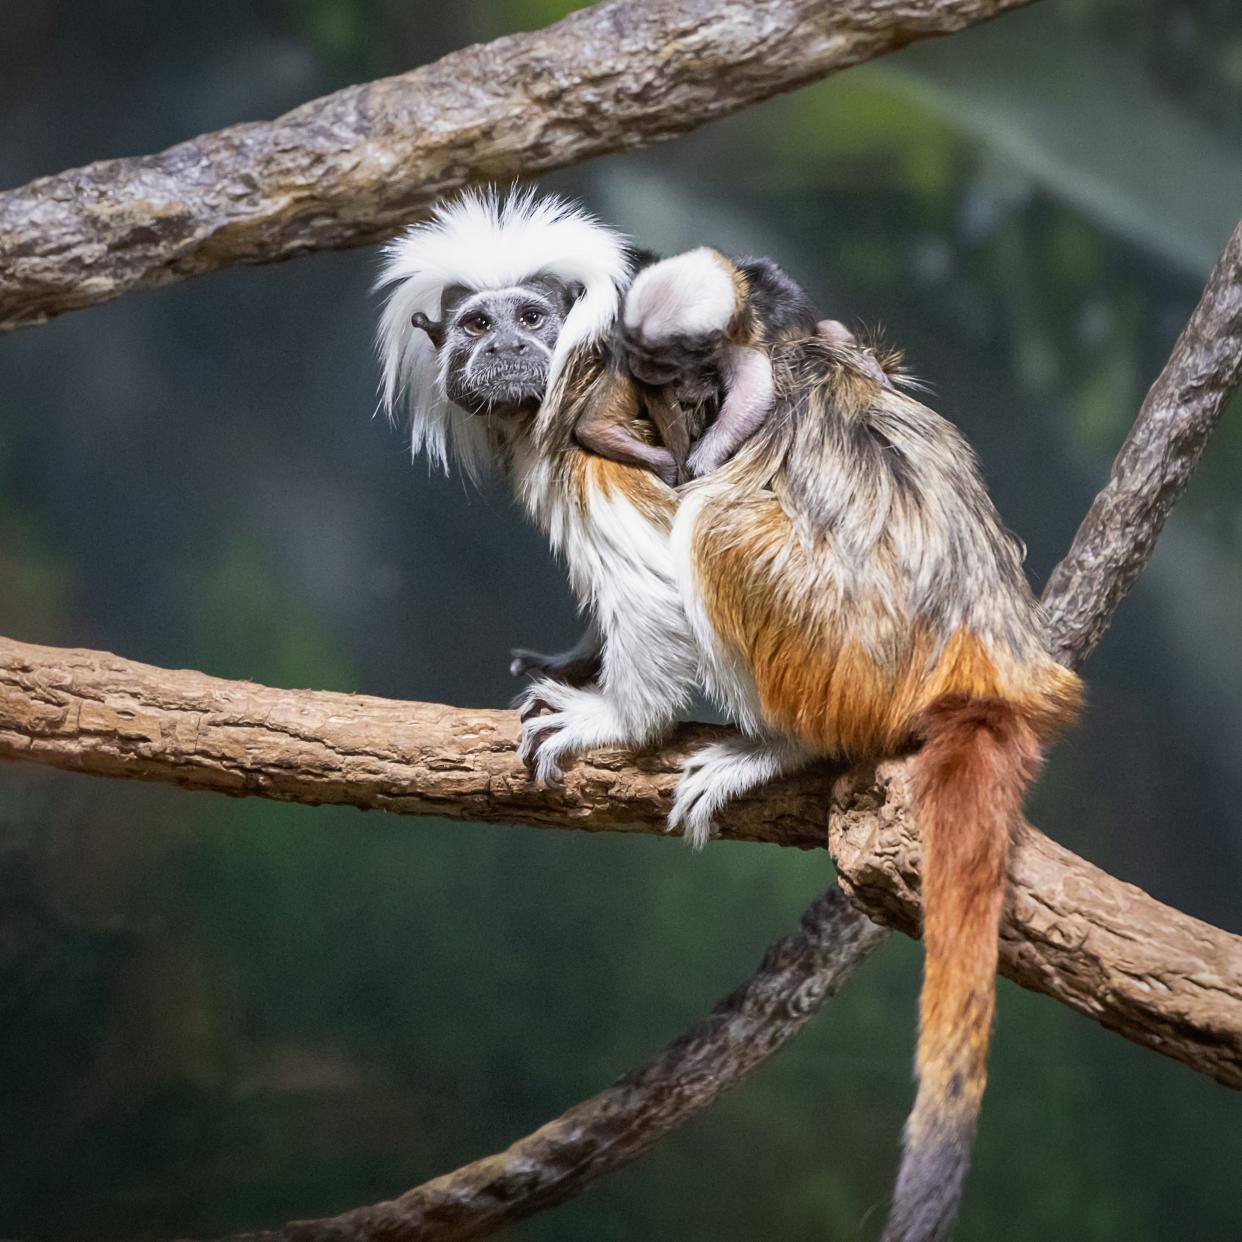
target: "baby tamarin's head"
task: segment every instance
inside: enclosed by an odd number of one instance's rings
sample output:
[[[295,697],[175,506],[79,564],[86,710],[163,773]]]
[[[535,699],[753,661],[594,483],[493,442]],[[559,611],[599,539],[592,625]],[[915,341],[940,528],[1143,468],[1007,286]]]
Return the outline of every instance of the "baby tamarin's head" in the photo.
[[[676,257],[643,266],[637,273],[626,296],[623,320],[620,329],[621,345],[629,370],[640,382],[656,387],[670,387],[680,400],[691,405],[717,395],[725,338],[743,308],[744,293],[732,264],[719,252],[704,246]]]

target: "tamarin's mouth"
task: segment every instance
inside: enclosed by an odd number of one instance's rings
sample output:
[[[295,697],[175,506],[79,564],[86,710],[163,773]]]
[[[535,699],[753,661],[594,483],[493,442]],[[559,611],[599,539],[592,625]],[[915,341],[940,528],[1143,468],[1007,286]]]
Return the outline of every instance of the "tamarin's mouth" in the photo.
[[[542,399],[546,384],[546,368],[500,364],[486,369],[476,369],[470,388],[481,412],[499,406],[512,406]]]
[[[473,384],[479,387],[485,387],[496,384],[516,383],[543,387],[546,381],[547,371],[546,360],[527,360],[519,358],[514,360],[506,359],[484,364],[478,363],[472,368],[470,377]]]

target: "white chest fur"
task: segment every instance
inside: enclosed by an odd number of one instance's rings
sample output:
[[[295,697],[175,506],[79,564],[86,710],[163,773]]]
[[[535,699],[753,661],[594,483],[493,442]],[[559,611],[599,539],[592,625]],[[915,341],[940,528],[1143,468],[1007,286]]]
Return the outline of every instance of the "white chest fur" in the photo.
[[[604,641],[601,687],[636,736],[650,736],[667,725],[687,703],[698,674],[698,653],[685,610],[668,532],[664,524],[632,503],[622,490],[589,486],[585,504],[565,494],[547,463],[520,451],[514,458],[518,494],[534,518],[547,532],[554,550],[564,559],[579,605],[593,616]]]

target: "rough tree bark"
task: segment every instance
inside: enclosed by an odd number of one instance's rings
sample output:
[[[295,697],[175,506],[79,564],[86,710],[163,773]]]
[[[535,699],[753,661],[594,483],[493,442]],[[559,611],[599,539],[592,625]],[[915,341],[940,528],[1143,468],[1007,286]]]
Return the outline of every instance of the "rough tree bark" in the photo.
[[[157,286],[235,264],[269,262],[319,249],[363,244],[390,236],[445,192],[472,182],[515,177],[665,140],[763,99],[932,35],[942,35],[1024,5],[1028,0],[677,0],[617,0],[574,13],[544,30],[470,47],[408,73],[352,87],[306,104],[274,121],[234,126],[144,157],[100,161],[0,194],[0,329],[41,322],[57,314],[103,302],[133,288]]]

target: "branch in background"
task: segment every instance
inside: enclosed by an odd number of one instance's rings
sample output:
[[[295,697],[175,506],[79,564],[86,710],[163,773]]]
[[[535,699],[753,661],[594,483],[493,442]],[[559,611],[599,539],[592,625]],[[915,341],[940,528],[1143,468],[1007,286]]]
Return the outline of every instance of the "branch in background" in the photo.
[[[815,901],[804,914],[799,930],[770,946],[757,972],[647,1065],[500,1152],[421,1185],[393,1201],[363,1207],[328,1220],[294,1222],[279,1229],[236,1236],[227,1242],[354,1242],[382,1238],[384,1242],[425,1242],[479,1237],[575,1195],[594,1179],[640,1156],[666,1134],[688,1121],[779,1049],[827,1001],[887,934],[855,910],[835,888]]]
[[[517,757],[518,723],[513,712],[462,709],[318,691],[287,691],[143,665],[102,653],[55,649],[0,640],[0,756],[85,772],[313,804],[329,803],[470,821],[521,823],[542,827],[661,833],[685,751],[724,731],[705,725],[684,726],[667,749],[633,756],[617,751],[592,752],[567,772],[565,791],[535,790]],[[1031,832],[1016,847],[1011,867],[1013,891],[1003,934],[1002,971],[1024,986],[1046,992],[1132,1039],[1236,1087],[1242,1087],[1242,939],[1180,914]],[[917,866],[913,820],[902,797],[867,793],[865,783],[839,799],[831,843],[842,882],[877,919],[911,930]],[[742,798],[721,817],[723,837],[816,849],[826,844],[831,769],[811,769]],[[1135,941],[1152,946],[1136,974]],[[890,892],[891,906],[875,895]]]
[[[472,182],[513,178],[668,139],[761,100],[932,35],[942,35],[1024,5],[1027,0],[672,0],[625,0],[578,11],[546,29],[467,48],[410,73],[352,87],[306,104],[275,121],[239,125],[197,138],[151,156],[101,161],[0,194],[0,329],[35,323],[113,298],[130,289],[156,286],[237,264],[275,261],[315,250],[364,244],[388,237],[446,192]]]
[[[1150,389],[1112,467],[1111,476],[1081,524],[1068,554],[1053,571],[1044,593],[1055,653],[1065,663],[1079,664],[1095,649],[1116,610],[1148,563],[1168,514],[1183,494],[1211,432],[1242,379],[1242,225],[1240,221],[1213,270],[1202,295],[1161,374]]]

